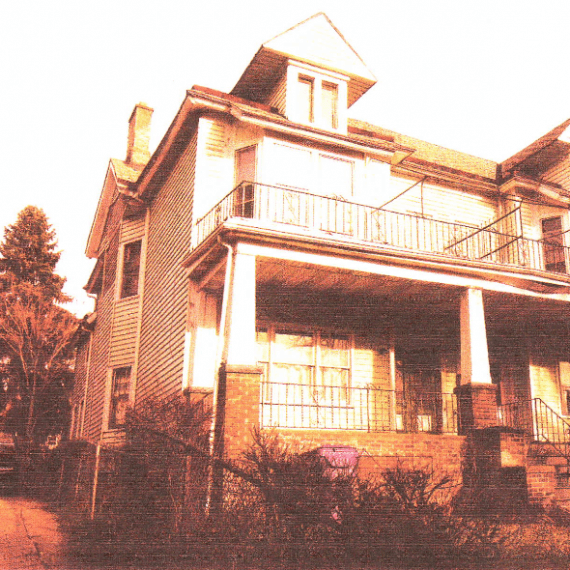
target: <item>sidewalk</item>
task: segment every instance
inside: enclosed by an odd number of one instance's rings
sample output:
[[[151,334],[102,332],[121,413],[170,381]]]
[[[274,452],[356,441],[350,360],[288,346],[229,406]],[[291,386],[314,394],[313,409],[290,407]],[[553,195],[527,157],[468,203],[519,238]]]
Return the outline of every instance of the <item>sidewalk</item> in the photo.
[[[62,549],[62,536],[59,532],[57,522],[54,515],[47,511],[42,504],[34,501],[17,497],[0,497],[0,569],[5,570],[39,570],[53,569],[61,570],[66,567],[61,557]]]

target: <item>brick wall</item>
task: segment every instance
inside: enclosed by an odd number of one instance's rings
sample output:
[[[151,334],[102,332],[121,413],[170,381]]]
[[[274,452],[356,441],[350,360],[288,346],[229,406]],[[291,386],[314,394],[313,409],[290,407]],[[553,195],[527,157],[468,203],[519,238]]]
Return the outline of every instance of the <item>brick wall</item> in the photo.
[[[266,428],[265,433],[278,433],[284,443],[288,444],[293,452],[304,452],[326,445],[345,445],[354,447],[360,452],[359,475],[365,477],[377,475],[386,469],[395,467],[398,463],[402,465],[417,468],[425,467],[433,468],[435,472],[460,476],[462,452],[465,440],[464,436],[450,435],[436,435],[425,433],[404,434],[392,432],[369,432],[357,430],[321,430],[278,428],[272,429]],[[255,367],[239,366],[228,366],[225,375],[225,400],[223,440],[225,456],[236,459],[252,442],[252,428],[259,427],[260,409],[259,405],[261,370]]]
[[[457,387],[456,389],[461,427],[462,431],[468,430],[474,428],[480,428],[493,427],[497,425],[497,389],[495,385],[491,384],[468,384]]]

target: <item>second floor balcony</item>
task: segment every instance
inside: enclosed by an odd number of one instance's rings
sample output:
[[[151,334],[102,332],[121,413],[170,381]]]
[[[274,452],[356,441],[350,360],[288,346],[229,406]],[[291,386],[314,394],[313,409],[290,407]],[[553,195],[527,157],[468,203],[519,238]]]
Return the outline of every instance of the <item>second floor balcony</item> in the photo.
[[[564,234],[540,240],[524,238],[515,228],[521,224],[512,223],[520,213],[520,205],[505,215],[479,227],[467,224],[444,221],[417,214],[401,212],[351,202],[339,197],[324,196],[287,188],[247,182],[239,185],[196,222],[195,246],[200,245],[219,227],[231,219],[254,220],[263,224],[274,224],[314,231],[339,239],[361,242],[378,247],[440,255],[451,258],[484,262],[508,267],[560,274],[568,274],[570,265],[570,248],[565,245]]]

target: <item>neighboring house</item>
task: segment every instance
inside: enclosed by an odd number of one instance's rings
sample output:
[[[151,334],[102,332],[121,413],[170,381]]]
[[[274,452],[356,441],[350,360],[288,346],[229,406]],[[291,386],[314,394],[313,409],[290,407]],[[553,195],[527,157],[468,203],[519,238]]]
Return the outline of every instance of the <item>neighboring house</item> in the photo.
[[[138,104],[130,117],[127,160],[111,160],[88,242],[87,255],[98,260],[86,288],[97,300],[95,313],[86,319],[78,350],[71,437],[112,444],[120,434],[127,407],[149,398],[212,393],[217,433],[227,455],[235,456],[248,445],[252,427],[277,429],[284,439],[308,448],[351,446],[359,452],[361,471],[386,468],[396,461],[427,462],[439,469],[460,471],[470,433],[485,466],[496,474],[518,472],[536,499],[549,500],[565,474],[570,406],[569,289],[570,120],[501,164],[456,152],[348,118],[348,108],[376,83],[375,77],[324,14],[318,14],[263,44],[229,95],[201,87],[190,89],[164,138],[152,157],[147,149],[152,108]],[[549,459],[537,458],[534,440],[541,441]]]

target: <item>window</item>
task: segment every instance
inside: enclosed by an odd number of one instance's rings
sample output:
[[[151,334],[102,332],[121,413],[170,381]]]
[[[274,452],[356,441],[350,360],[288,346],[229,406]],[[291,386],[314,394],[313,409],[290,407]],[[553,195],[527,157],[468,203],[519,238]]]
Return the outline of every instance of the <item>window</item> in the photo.
[[[235,194],[234,211],[234,216],[250,218],[254,217],[255,195],[255,189],[253,184],[256,180],[256,147],[252,146],[247,148],[236,150],[236,182],[239,186]]]
[[[564,241],[564,233],[562,230],[562,218],[560,217],[541,219],[543,237],[544,259],[545,270],[560,273],[566,273],[566,267]]]
[[[362,418],[357,418],[354,413],[355,403],[351,402],[351,369],[353,341],[353,336],[321,331],[299,331],[271,326],[257,332],[259,362],[264,368],[262,399],[262,425],[269,426],[315,428],[339,428],[357,425]]]
[[[298,109],[298,117],[300,122],[311,123],[314,121],[314,81],[311,77],[299,76],[298,83],[298,97],[297,101]]]
[[[121,367],[113,370],[111,400],[110,404],[109,429],[114,429],[119,428],[125,424],[127,410],[129,403],[130,382],[131,376],[131,367]]]
[[[309,388],[313,400],[332,398],[347,402],[350,380],[352,336],[319,331],[303,332],[296,332],[273,327],[258,331],[257,336],[259,361],[266,371],[265,380],[271,383],[284,384],[299,384]]]
[[[123,250],[123,260],[120,299],[137,295],[138,293],[140,264],[142,244],[142,240],[137,241],[125,244]]]
[[[335,129],[338,128],[338,89],[337,85],[325,82],[323,82],[322,85],[322,108],[321,106],[323,126]]]

